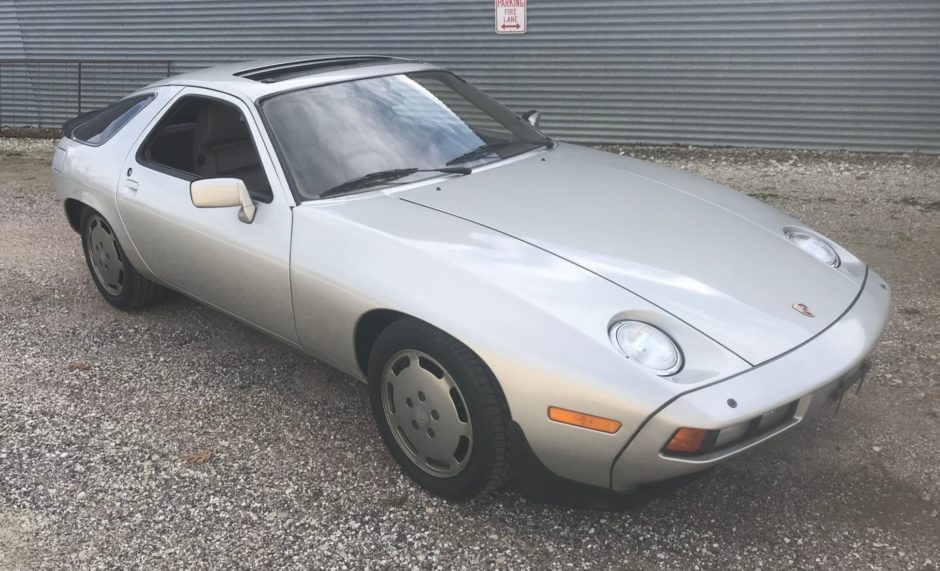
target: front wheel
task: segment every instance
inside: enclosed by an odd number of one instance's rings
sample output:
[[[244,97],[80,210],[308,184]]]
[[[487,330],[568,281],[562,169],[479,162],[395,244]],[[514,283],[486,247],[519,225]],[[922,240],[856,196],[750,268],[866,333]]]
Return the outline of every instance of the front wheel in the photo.
[[[94,282],[102,296],[112,305],[123,310],[132,310],[141,308],[156,302],[164,296],[165,291],[163,287],[148,280],[138,273],[126,257],[117,237],[108,221],[98,212],[86,207],[82,213],[80,226],[83,248],[86,262]]]
[[[429,492],[451,499],[466,499],[499,487],[509,479],[511,472],[508,449],[508,429],[510,418],[507,404],[498,383],[484,363],[467,347],[452,337],[428,324],[412,318],[404,318],[389,326],[379,337],[370,353],[369,372],[370,399],[375,420],[382,439],[404,471]]]

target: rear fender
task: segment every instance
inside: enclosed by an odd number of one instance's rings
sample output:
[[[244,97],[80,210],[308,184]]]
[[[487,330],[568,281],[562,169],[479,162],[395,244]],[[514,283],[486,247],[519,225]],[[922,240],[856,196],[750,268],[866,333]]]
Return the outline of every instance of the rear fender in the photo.
[[[121,218],[116,205],[116,194],[119,183],[125,174],[121,172],[125,160],[144,130],[153,119],[181,88],[173,86],[143,89],[142,92],[155,92],[156,96],[151,103],[137,114],[110,139],[100,146],[91,146],[64,136],[58,141],[53,157],[53,182],[57,198],[65,211],[66,201],[73,200],[93,209],[109,221],[131,264],[148,279],[155,278],[132,244],[129,233]]]

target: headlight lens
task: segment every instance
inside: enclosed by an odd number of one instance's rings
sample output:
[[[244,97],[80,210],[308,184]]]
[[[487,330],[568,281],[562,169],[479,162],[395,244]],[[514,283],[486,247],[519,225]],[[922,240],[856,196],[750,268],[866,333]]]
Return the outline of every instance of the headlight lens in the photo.
[[[636,321],[622,321],[615,324],[611,330],[611,338],[627,357],[633,359],[647,368],[657,375],[666,376],[674,374],[680,370],[683,364],[682,356],[678,347],[669,336],[659,329],[649,324]]]
[[[832,247],[827,243],[821,239],[806,232],[795,230],[785,230],[786,236],[798,247],[823,262],[833,267],[838,267],[840,264],[840,258]]]

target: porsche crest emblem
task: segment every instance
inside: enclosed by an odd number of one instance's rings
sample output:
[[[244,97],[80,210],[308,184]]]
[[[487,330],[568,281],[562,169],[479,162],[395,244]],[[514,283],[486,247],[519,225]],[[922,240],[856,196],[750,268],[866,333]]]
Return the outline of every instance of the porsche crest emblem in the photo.
[[[814,313],[809,309],[809,307],[802,303],[796,303],[792,305],[793,309],[804,315],[808,317],[815,317]]]

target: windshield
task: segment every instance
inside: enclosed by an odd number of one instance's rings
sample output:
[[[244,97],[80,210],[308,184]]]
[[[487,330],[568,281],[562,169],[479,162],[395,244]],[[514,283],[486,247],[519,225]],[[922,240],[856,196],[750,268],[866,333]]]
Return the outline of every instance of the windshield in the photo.
[[[434,71],[369,78],[303,89],[272,96],[262,102],[261,109],[298,199],[305,200],[315,199],[327,191],[384,171],[408,169],[439,169],[446,166],[474,167],[547,145],[550,141],[510,111],[453,74]],[[410,176],[395,178],[394,183],[406,182],[413,176],[439,176],[417,170]],[[393,182],[378,176],[374,184],[355,187],[359,190]]]

